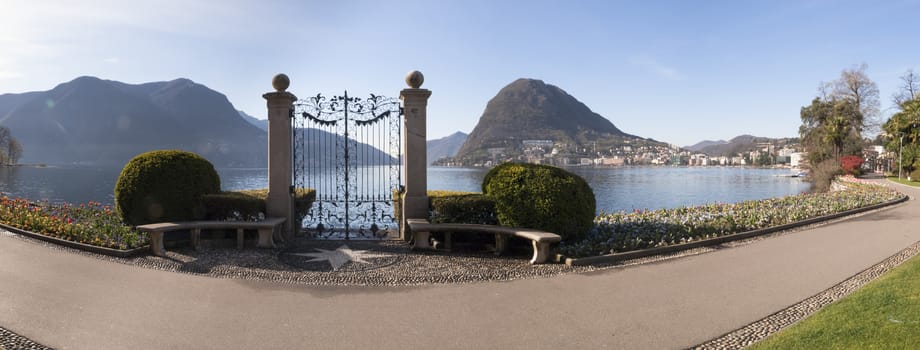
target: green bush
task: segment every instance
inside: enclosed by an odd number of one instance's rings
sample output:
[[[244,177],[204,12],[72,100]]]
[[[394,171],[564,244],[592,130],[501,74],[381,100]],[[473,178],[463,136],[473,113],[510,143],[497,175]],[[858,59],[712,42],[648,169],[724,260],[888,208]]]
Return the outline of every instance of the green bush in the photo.
[[[218,193],[220,189],[220,179],[212,164],[202,157],[190,152],[174,150],[163,150],[144,153],[135,157],[126,164],[117,181],[114,192],[117,212],[127,224],[135,226],[154,222],[196,220],[204,217],[205,211],[201,203],[201,197],[206,194]]]
[[[489,170],[482,185],[484,194],[495,202],[496,215],[500,224],[505,226],[522,227],[542,230],[558,234],[565,240],[577,239],[592,229],[595,216],[596,204],[594,193],[583,178],[562,169],[546,165],[506,163]]]
[[[444,191],[428,191],[429,205],[429,221],[433,223],[452,223],[485,224],[496,225],[498,221],[495,215],[495,202],[480,193],[470,192]]]
[[[203,195],[201,199],[205,210],[205,218],[209,220],[257,221],[264,218],[266,210],[266,201],[262,198],[247,193],[239,192],[223,192],[215,194],[209,194]]]
[[[911,181],[914,182],[920,182],[920,168],[918,168],[911,173],[910,172]]]
[[[494,202],[481,193],[471,192],[440,190],[431,190],[427,191],[429,207],[428,220],[433,223],[459,223],[482,224],[497,224],[494,208]],[[397,221],[401,221],[400,205],[401,195],[398,191],[394,191],[394,216]]]

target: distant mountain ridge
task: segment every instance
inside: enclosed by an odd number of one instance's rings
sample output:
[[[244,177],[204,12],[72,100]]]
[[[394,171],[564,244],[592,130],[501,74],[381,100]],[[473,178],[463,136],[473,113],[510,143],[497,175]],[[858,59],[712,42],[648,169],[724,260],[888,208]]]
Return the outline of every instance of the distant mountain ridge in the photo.
[[[336,163],[344,164],[344,145],[346,138],[342,135],[314,128],[296,128],[295,132],[294,143],[304,142],[293,146],[297,152],[301,152],[299,158],[295,153],[294,166],[302,165],[316,169],[323,168],[336,170]],[[373,146],[350,139],[351,143],[349,151],[351,158],[350,164],[361,166],[370,165],[387,165],[397,162],[397,158]]]
[[[710,140],[705,140],[697,143],[693,145],[681,147],[691,151],[698,152],[707,147],[728,144],[728,141],[722,140],[718,140],[714,141]]]
[[[238,110],[238,112],[242,118],[246,121],[262,130],[267,132],[268,128],[268,119],[259,119],[248,114],[243,111]]]
[[[442,138],[427,141],[427,161],[431,164],[442,158],[451,157],[455,156],[468,137],[468,134],[459,131]]]
[[[728,141],[703,141],[691,146],[684,147],[685,149],[706,154],[710,156],[733,156],[743,152],[749,152],[757,149],[759,144],[769,143],[775,146],[780,146],[788,144],[798,143],[798,138],[776,138],[760,137],[749,135],[740,135]]]
[[[580,148],[609,149],[625,143],[641,140],[653,143],[658,142],[625,133],[617,128],[611,121],[594,112],[584,104],[558,87],[539,80],[522,78],[517,80],[502,88],[488,103],[476,126],[454,158],[465,163],[473,163],[488,158],[489,149],[502,148],[507,149],[522,148],[522,140],[544,140],[566,145],[571,148]]]
[[[145,83],[136,85],[85,76],[59,85],[48,91],[0,95],[0,124],[7,126],[23,145],[23,163],[107,165],[123,165],[136,154],[155,149],[180,149],[192,151],[202,155],[219,167],[264,167],[267,162],[267,137],[265,133],[242,119],[224,95],[187,79],[182,78],[164,82]]]

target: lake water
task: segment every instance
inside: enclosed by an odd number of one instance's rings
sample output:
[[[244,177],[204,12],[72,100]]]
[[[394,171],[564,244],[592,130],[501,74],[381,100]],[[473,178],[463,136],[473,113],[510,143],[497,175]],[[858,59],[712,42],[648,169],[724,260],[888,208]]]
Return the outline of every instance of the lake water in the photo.
[[[598,211],[671,208],[717,202],[736,202],[797,194],[809,190],[809,184],[798,178],[782,177],[791,174],[789,170],[730,167],[635,167],[601,168],[578,167],[567,169],[585,178],[596,194]],[[60,167],[24,167],[0,168],[0,192],[8,196],[56,202],[84,203],[94,201],[110,204],[114,202],[113,188],[121,168]],[[428,171],[429,189],[468,191],[480,191],[480,184],[487,170],[479,169],[431,167]],[[267,188],[267,169],[218,169],[223,189],[228,190]]]

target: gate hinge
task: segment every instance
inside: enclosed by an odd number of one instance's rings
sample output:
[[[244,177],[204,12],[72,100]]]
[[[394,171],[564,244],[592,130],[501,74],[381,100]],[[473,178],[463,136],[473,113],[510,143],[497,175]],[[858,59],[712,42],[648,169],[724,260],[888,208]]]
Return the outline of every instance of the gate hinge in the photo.
[[[289,188],[289,192],[291,195],[295,194],[295,186],[290,186]]]
[[[399,114],[400,116],[404,115],[404,107],[400,106],[399,109]]]
[[[289,111],[289,118],[292,119],[294,118],[294,108],[290,108]]]

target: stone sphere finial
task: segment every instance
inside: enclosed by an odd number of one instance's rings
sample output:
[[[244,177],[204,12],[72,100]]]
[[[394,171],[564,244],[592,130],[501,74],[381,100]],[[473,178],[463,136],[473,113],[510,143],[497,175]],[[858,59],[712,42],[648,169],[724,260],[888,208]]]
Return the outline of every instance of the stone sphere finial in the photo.
[[[284,74],[279,73],[273,77],[272,81],[272,85],[277,92],[284,92],[288,88],[290,84],[290,80],[288,76]]]
[[[424,80],[423,74],[420,71],[414,70],[407,74],[405,80],[408,85],[412,88],[417,89],[423,84]]]

